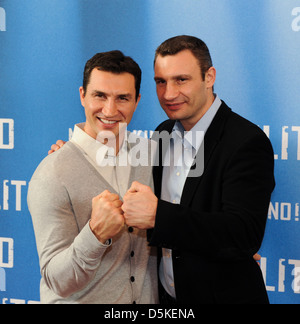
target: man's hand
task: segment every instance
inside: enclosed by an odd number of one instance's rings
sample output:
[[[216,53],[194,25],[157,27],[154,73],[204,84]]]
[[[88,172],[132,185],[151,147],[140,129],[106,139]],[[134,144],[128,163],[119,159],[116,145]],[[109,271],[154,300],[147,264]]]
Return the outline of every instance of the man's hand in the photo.
[[[255,254],[253,257],[255,261],[256,261],[259,266],[260,266],[260,263],[259,263],[261,260],[261,256],[259,254]]]
[[[123,198],[124,202],[122,208],[124,215],[125,221],[128,226],[135,227],[143,230],[147,229],[154,228],[157,208],[158,202],[157,198],[150,187],[144,185],[134,181],[131,187]]]
[[[48,155],[52,154],[52,153],[57,151],[58,150],[63,147],[63,145],[67,142],[61,141],[63,140],[58,140],[55,145],[54,143],[51,147],[51,150],[48,151]]]
[[[92,204],[92,214],[90,223],[90,227],[92,231],[99,241],[104,244],[108,240],[114,237],[121,231],[125,224],[122,209],[121,210],[122,202],[120,200],[118,195],[110,193],[107,189],[101,194],[93,199]]]

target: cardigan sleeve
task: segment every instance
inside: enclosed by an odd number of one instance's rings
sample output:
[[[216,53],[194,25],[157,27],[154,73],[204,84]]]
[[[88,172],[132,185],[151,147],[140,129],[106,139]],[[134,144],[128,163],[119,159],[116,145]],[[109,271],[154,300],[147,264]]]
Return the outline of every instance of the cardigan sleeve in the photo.
[[[101,263],[101,258],[109,245],[104,245],[99,242],[92,232],[88,222],[79,233],[79,231],[67,190],[56,177],[50,177],[40,174],[32,179],[29,185],[28,198],[28,205],[32,218],[35,233],[38,252],[40,260],[41,274],[48,288],[61,297],[66,298],[84,288],[93,278]]]

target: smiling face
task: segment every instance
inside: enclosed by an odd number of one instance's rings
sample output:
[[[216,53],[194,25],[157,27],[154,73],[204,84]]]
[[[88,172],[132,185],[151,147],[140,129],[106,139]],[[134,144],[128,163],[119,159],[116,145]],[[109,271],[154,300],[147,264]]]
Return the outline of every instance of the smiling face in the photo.
[[[201,70],[198,61],[190,50],[184,50],[175,55],[158,56],[155,63],[155,80],[157,87],[157,95],[162,107],[170,119],[175,120],[180,120],[186,131],[190,131],[206,113],[214,101],[213,87],[216,76],[216,71],[212,66],[205,74],[205,80],[203,80]]]
[[[108,72],[100,71],[96,68],[92,71],[89,82],[85,93],[83,87],[80,88],[80,94],[81,102],[85,110],[86,117],[85,132],[96,140],[100,132],[111,132],[118,142],[120,135],[120,124],[129,124],[140,100],[140,95],[136,101],[135,79],[133,75],[126,72],[119,74]]]

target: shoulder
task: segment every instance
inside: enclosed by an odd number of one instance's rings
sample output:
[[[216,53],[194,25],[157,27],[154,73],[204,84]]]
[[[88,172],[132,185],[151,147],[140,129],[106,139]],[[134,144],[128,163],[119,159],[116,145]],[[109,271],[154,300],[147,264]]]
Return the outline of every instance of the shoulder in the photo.
[[[72,178],[70,175],[70,171],[74,176],[74,172],[67,170],[72,170],[72,161],[76,161],[76,155],[74,156],[71,143],[67,143],[58,151],[46,157],[39,165],[35,171],[29,183],[27,201],[30,212],[39,214],[41,210],[60,205],[65,206],[67,201],[69,201],[68,191],[65,184],[72,182]]]
[[[76,155],[76,149],[72,143],[68,142],[62,148],[57,151],[47,156],[39,165],[35,171],[31,179],[31,183],[33,180],[54,181],[61,178],[61,176],[65,174],[65,171],[72,167],[72,164],[74,160],[74,155]]]
[[[224,132],[225,137],[229,140],[236,143],[241,143],[250,141],[255,139],[271,146],[270,140],[260,127],[245,118],[234,112],[230,109],[227,120],[226,125]]]
[[[170,120],[167,120],[162,123],[157,127],[155,131],[157,132],[168,131],[170,133],[172,130],[175,124],[175,122],[176,121],[168,119]]]
[[[255,161],[261,161],[258,163],[262,164],[262,161],[266,161],[271,171],[274,160],[274,151],[271,142],[265,133],[256,125],[248,120],[233,112],[231,112],[226,124],[221,142],[223,146],[223,150],[224,156],[227,156],[230,161],[236,160],[241,161],[241,159]],[[233,165],[238,163],[236,162],[230,164]]]

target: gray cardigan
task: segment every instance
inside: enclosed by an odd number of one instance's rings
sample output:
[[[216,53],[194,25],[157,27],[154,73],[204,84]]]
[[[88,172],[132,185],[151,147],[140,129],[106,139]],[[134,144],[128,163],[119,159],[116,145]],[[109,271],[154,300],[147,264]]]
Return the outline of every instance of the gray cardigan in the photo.
[[[116,193],[110,185],[87,160],[79,148],[69,141],[63,148],[44,159],[35,172],[29,184],[28,199],[28,205],[32,218],[34,227],[42,277],[41,282],[41,303],[75,303],[120,304],[135,303],[149,304],[158,302],[157,281],[157,261],[155,253],[148,245],[146,239],[146,231],[137,230],[129,231],[127,227],[118,235],[114,237],[110,246],[103,245],[96,238],[90,230],[89,223],[92,208],[92,198],[107,189],[111,192]],[[146,185],[153,186],[152,173],[152,167],[131,167],[129,187],[134,180],[138,181]]]

